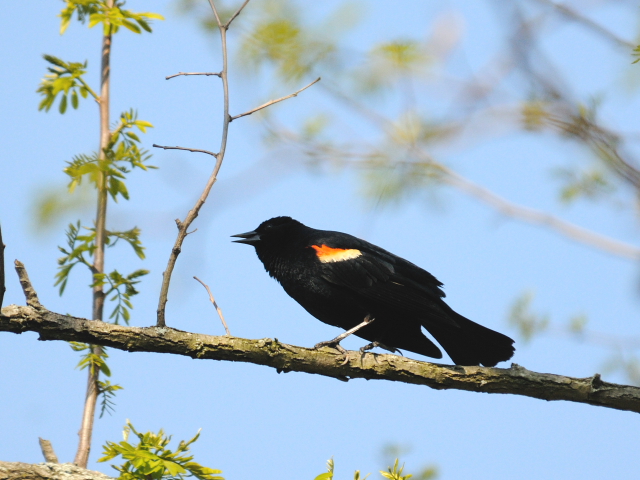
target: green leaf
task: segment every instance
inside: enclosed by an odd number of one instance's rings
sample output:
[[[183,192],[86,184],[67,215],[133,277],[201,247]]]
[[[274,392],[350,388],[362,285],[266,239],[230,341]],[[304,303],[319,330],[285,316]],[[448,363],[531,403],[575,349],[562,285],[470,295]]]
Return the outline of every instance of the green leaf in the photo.
[[[140,34],[141,30],[139,26],[132,22],[128,20],[123,20],[122,25],[126,28],[135,33]]]
[[[140,140],[138,136],[135,133],[131,132],[126,132],[125,135],[134,140],[137,142],[140,142]]]
[[[74,109],[78,109],[79,104],[79,100],[78,95],[76,90],[73,90],[71,94],[71,102],[72,106]]]
[[[333,473],[329,472],[324,472],[326,473],[323,473],[314,478],[314,480],[331,480],[333,477]]]
[[[67,95],[63,95],[59,106],[59,111],[62,115],[63,114],[66,112],[67,104]]]

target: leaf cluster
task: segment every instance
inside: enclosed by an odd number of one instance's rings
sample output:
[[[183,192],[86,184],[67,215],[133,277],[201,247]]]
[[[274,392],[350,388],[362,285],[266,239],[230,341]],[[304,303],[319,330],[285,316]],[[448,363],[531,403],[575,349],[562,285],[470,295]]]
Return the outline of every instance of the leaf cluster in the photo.
[[[317,25],[311,26],[303,23],[299,10],[291,2],[284,0],[273,0],[262,3],[250,19],[251,26],[242,39],[239,50],[242,63],[250,69],[257,70],[270,64],[276,67],[276,75],[287,82],[295,82],[310,74],[323,62],[336,62],[336,36],[339,25],[349,21],[351,14],[348,10],[340,9],[330,18]]]
[[[117,33],[120,28],[123,27],[137,34],[143,33],[141,31],[151,32],[150,20],[164,20],[163,16],[155,13],[147,12],[136,13],[129,10],[124,10],[125,1],[115,1],[112,7],[109,6],[107,0],[65,0],[65,7],[60,14],[61,22],[60,33],[63,34],[69,26],[75,13],[79,21],[83,23],[88,19],[90,29],[101,22],[103,25],[103,34],[106,35]]]
[[[129,193],[125,183],[126,175],[136,168],[144,170],[153,169],[157,167],[145,164],[151,157],[147,150],[143,149],[138,145],[141,141],[137,134],[133,130],[134,128],[143,133],[149,128],[153,127],[152,123],[137,118],[137,114],[133,109],[121,114],[118,122],[113,128],[109,142],[104,150],[102,158],[96,151],[88,155],[84,154],[76,155],[63,171],[71,178],[68,188],[71,193],[86,178],[99,189],[103,186],[103,182],[113,200],[117,201],[119,196],[129,200]]]
[[[108,356],[106,347],[99,346],[78,342],[69,342],[72,349],[77,352],[84,352],[76,368],[81,370],[88,369],[93,377],[97,372],[101,372],[107,377],[111,377],[111,371],[107,364],[106,360]],[[112,413],[114,409],[115,404],[113,400],[116,391],[124,389],[119,385],[113,384],[109,381],[103,381],[97,380],[98,395],[101,396],[101,409],[100,418],[105,412]]]
[[[396,458],[393,467],[388,467],[388,471],[380,471],[381,477],[391,480],[407,480],[415,475],[409,474],[403,475],[404,465],[399,466],[399,459]],[[314,480],[332,480],[334,477],[334,473],[335,465],[332,457],[327,462],[327,471],[315,477]],[[431,480],[437,476],[437,470],[433,467],[428,467],[421,472],[416,478],[416,480]],[[369,477],[370,473],[362,477],[359,470],[354,472],[354,480],[364,480]]]
[[[94,268],[87,257],[92,255],[95,250],[95,228],[81,227],[79,220],[76,224],[69,224],[66,234],[67,238],[67,248],[57,247],[65,255],[58,259],[58,271],[56,275],[55,287],[59,285],[59,295],[63,294],[67,284],[71,270],[78,264],[82,264],[88,267],[93,273],[93,281],[91,287],[108,285],[109,287],[105,292],[105,296],[113,295],[109,299],[117,303],[109,317],[117,325],[122,318],[128,325],[130,318],[130,311],[133,307],[130,299],[139,293],[135,287],[140,281],[140,277],[149,274],[149,270],[139,269],[128,275],[124,275],[114,269],[110,274],[96,272]],[[121,239],[129,244],[140,259],[145,259],[144,249],[139,238],[140,230],[135,227],[126,231],[106,231],[106,245],[113,248]],[[85,236],[80,234],[82,229],[89,231]]]
[[[87,62],[82,63],[76,62],[66,62],[54,56],[45,54],[43,57],[50,65],[47,69],[49,73],[43,78],[37,91],[43,98],[38,106],[39,110],[49,111],[55,102],[58,95],[61,94],[61,98],[58,109],[61,114],[65,113],[69,103],[76,110],[79,106],[79,97],[86,98],[89,94],[97,101],[99,101],[99,97],[90,87],[83,78],[87,68]]]
[[[175,451],[170,450],[168,446],[172,437],[165,435],[163,429],[156,433],[151,432],[141,433],[137,432],[131,423],[127,422],[124,434],[124,440],[118,443],[107,442],[103,449],[104,456],[97,462],[106,462],[119,456],[126,460],[121,466],[111,466],[120,473],[119,480],[144,480],[183,479],[191,477],[195,477],[200,480],[224,480],[220,475],[220,470],[211,469],[193,461],[193,455],[188,454],[190,445],[199,439],[200,431],[189,441],[181,441]],[[134,445],[128,442],[129,432],[133,432],[138,438],[138,443]]]

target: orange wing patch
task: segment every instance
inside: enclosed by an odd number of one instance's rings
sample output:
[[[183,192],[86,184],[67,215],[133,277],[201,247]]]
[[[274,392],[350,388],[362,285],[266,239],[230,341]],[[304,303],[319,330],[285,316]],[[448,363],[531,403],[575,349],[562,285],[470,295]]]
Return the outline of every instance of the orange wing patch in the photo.
[[[356,258],[362,255],[362,252],[356,249],[346,249],[332,248],[323,244],[321,245],[310,245],[316,252],[317,257],[322,263],[337,262]]]

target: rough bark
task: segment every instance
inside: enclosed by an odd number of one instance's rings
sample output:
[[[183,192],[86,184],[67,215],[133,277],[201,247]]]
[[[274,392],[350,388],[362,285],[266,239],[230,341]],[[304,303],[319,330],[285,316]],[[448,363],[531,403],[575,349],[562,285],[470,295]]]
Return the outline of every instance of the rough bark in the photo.
[[[114,480],[113,478],[99,472],[84,469],[69,463],[62,464],[48,463],[30,464],[18,462],[6,462],[0,461],[0,480],[100,480]]]
[[[522,395],[545,400],[563,400],[640,413],[640,388],[603,382],[599,374],[586,378],[577,378],[533,372],[514,364],[508,369],[499,368],[455,366],[423,362],[395,355],[349,352],[349,361],[343,365],[344,356],[329,348],[317,350],[284,344],[275,339],[252,340],[228,336],[212,336],[187,332],[165,327],[127,327],[58,314],[42,308],[11,305],[3,309],[0,318],[0,331],[19,333],[30,331],[38,332],[41,340],[76,341],[112,347],[120,350],[177,354],[197,359],[244,362],[273,367],[280,372],[295,371],[323,375],[345,381],[356,378],[387,380],[428,386],[435,389],[455,389],[478,392]]]
[[[59,461],[56,454],[50,441],[39,437],[39,442],[44,458],[45,458],[45,462],[49,463],[53,463],[57,464]]]

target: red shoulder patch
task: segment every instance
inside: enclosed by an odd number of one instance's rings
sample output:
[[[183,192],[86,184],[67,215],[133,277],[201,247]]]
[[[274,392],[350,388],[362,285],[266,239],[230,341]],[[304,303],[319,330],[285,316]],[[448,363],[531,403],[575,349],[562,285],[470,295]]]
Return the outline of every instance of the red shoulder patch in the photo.
[[[321,245],[310,245],[316,252],[318,259],[323,263],[343,261],[356,258],[362,255],[362,251],[355,249],[342,249],[329,247],[323,244]]]

